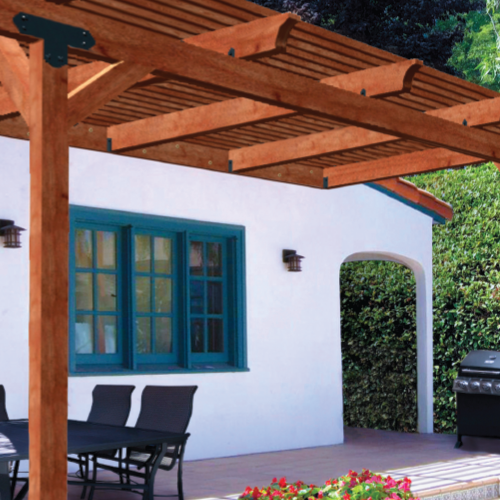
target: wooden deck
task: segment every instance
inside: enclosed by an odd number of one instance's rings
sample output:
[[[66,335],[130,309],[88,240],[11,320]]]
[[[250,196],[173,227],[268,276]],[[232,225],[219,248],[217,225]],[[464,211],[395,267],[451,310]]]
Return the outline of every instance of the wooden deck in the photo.
[[[187,462],[184,477],[186,500],[205,499],[234,499],[247,485],[260,486],[269,484],[273,477],[286,477],[291,481],[301,480],[318,484],[332,477],[338,477],[350,469],[360,471],[363,467],[376,471],[385,471],[394,477],[407,476],[412,478],[414,492],[430,500],[490,500],[498,497],[498,478],[500,474],[500,441],[464,438],[464,448],[454,450],[455,436],[447,435],[402,434],[394,432],[347,428],[345,432],[345,443],[340,445]],[[159,471],[155,495],[166,495],[175,494],[176,474]],[[95,494],[95,500],[126,500],[138,497],[127,492],[100,491]],[[80,488],[70,488],[68,499],[78,500]]]

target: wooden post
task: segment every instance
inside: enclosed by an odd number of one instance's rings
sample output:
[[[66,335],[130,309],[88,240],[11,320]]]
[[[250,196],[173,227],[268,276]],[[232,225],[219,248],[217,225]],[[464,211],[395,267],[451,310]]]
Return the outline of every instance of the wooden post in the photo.
[[[56,69],[44,61],[44,42],[40,41],[30,45],[30,160],[31,182],[30,257],[30,323],[29,342],[30,354],[29,401],[30,467],[30,500],[67,500],[67,395],[68,373],[68,255],[69,233],[68,172],[67,83],[67,65]]]

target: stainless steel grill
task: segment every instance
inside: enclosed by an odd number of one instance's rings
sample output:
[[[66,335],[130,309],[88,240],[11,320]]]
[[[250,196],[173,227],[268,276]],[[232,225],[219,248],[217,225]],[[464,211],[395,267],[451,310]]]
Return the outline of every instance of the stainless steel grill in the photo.
[[[500,352],[480,350],[469,353],[460,365],[458,377],[454,380],[453,390],[457,395],[457,439],[456,448],[462,446],[462,435],[500,438]]]

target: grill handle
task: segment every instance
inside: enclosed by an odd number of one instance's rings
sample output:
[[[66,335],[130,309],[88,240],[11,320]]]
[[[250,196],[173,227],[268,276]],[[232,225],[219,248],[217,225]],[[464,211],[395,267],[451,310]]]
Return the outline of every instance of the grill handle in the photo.
[[[478,370],[466,368],[465,368],[461,371],[464,372],[474,374],[481,374],[496,375],[500,375],[500,371],[494,371]]]

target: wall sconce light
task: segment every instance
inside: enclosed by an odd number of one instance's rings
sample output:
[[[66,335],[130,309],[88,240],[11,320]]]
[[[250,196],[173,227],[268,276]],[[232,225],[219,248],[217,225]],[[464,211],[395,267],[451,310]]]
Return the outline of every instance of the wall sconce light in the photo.
[[[301,260],[306,257],[297,254],[297,251],[293,250],[283,250],[283,262],[287,264],[289,272],[302,272],[301,265]]]
[[[21,244],[20,237],[21,231],[25,231],[25,229],[14,224],[14,221],[10,220],[0,220],[0,236],[4,236],[4,248],[21,248]]]

